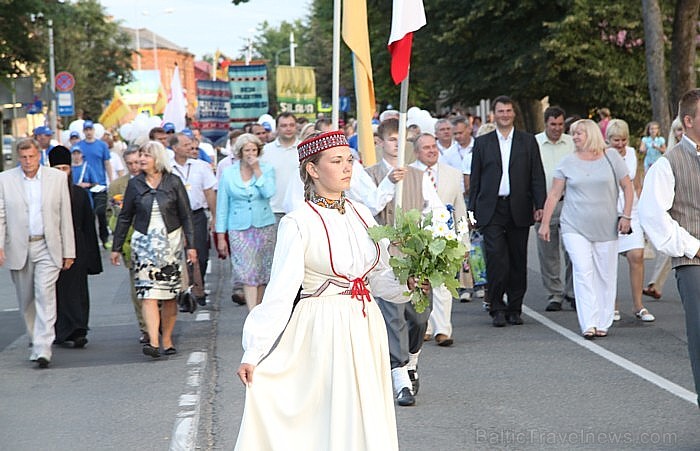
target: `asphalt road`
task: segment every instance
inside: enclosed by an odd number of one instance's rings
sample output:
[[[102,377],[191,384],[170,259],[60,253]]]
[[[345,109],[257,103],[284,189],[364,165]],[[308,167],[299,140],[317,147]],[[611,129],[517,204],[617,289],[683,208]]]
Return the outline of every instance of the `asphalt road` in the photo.
[[[700,450],[699,414],[686,347],[683,314],[673,277],[665,284],[663,301],[644,300],[658,321],[643,325],[632,314],[626,263],[620,259],[619,295],[623,318],[611,328],[609,338],[587,342],[580,338],[574,311],[544,312],[546,302],[531,234],[529,284],[523,325],[494,329],[479,302],[453,304],[454,346],[444,349],[428,341],[419,361],[421,387],[416,407],[396,407],[401,450],[560,449],[643,449]],[[228,262],[214,260],[207,280],[211,303],[196,313],[179,315],[174,339],[179,354],[155,361],[141,354],[136,323],[128,295],[127,275],[123,267],[110,267],[104,253],[105,273],[90,278],[92,300],[90,342],[84,350],[56,347],[51,368],[39,371],[28,359],[29,351],[8,271],[0,268],[0,450],[116,450],[233,449],[243,408],[244,390],[235,374],[242,352],[240,341],[246,309],[230,302]]]

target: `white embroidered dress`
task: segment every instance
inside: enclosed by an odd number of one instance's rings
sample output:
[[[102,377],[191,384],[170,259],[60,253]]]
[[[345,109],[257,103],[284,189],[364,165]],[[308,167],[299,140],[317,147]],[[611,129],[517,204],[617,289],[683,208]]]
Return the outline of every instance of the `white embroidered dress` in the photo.
[[[361,281],[388,275],[385,260],[379,261],[378,249],[366,232],[367,227],[375,224],[371,214],[363,205],[346,201],[346,214],[308,203],[283,218],[280,223],[271,276],[262,303],[250,312],[243,330],[244,362],[257,364],[251,386],[247,389],[245,407],[236,449],[246,451],[283,450],[325,451],[338,450],[397,450],[398,446],[386,327],[379,308]],[[291,311],[299,285],[303,285],[302,299]],[[279,336],[279,344],[271,348]]]

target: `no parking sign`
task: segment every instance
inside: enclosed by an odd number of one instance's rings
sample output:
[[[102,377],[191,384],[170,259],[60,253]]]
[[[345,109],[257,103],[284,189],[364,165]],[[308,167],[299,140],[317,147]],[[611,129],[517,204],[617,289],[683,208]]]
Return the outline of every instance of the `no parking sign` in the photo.
[[[59,72],[55,77],[55,84],[56,90],[63,92],[67,92],[72,90],[75,85],[75,80],[72,74],[65,72]]]

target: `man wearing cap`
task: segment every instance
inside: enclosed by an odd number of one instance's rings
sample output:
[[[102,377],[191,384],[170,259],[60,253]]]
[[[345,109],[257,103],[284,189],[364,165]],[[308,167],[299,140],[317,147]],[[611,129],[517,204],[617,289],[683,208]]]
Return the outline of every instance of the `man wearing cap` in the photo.
[[[51,143],[51,138],[53,135],[53,131],[49,127],[45,126],[38,126],[34,131],[34,136],[39,146],[40,158],[40,164],[44,166],[49,166],[48,154],[53,147]]]
[[[81,149],[84,160],[87,164],[88,169],[92,174],[95,184],[91,189],[95,214],[98,218],[99,234],[103,247],[108,248],[109,232],[107,226],[106,210],[107,198],[107,191],[108,179],[111,183],[112,177],[112,167],[110,162],[111,156],[107,145],[104,141],[95,139],[94,123],[90,119],[83,122],[83,130],[85,138],[76,145]]]
[[[202,160],[197,159],[197,150],[194,146],[191,138],[184,132],[173,134],[169,142],[174,154],[172,162],[172,173],[180,177],[186,189],[192,211],[194,234],[194,246],[197,250],[200,271],[203,281],[205,276],[209,256],[209,230],[206,209],[210,210],[212,217],[216,218],[216,190],[217,180],[210,166]]]
[[[296,118],[292,113],[284,112],[277,117],[277,138],[264,146],[262,156],[259,161],[270,165],[275,169],[276,187],[276,191],[270,200],[270,205],[278,223],[285,213],[284,204],[285,193],[293,176],[298,178],[299,166],[297,147],[298,141],[296,135]]]
[[[52,358],[52,344],[55,338],[56,304],[56,283],[61,269],[67,270],[71,267],[75,258],[75,245],[70,196],[66,175],[55,169],[41,166],[39,147],[33,139],[23,139],[16,145],[20,166],[0,173],[0,265],[9,269],[16,290],[21,314],[24,318],[32,349],[30,360],[37,361],[41,368],[47,368]]]

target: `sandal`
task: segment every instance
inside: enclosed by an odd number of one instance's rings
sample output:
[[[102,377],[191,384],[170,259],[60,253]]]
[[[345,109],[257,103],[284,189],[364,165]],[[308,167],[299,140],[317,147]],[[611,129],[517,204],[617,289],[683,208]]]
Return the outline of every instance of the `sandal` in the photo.
[[[608,332],[603,330],[596,330],[595,335],[597,337],[602,337],[600,338],[606,337],[608,336]]]
[[[644,322],[651,322],[655,321],[655,317],[645,308],[642,308],[641,310],[635,313],[635,316],[639,319]]]
[[[584,339],[591,340],[595,338],[596,334],[596,329],[595,327],[591,327],[585,330],[582,335]]]
[[[621,320],[621,316],[619,310],[614,310],[613,321],[619,321]]]
[[[158,348],[153,346],[150,344],[144,344],[142,348],[143,354],[149,356],[153,358],[158,358],[160,357],[160,353]]]
[[[644,295],[651,297],[658,300],[662,297],[662,293],[657,290],[654,286],[653,284],[650,284],[642,291]]]

